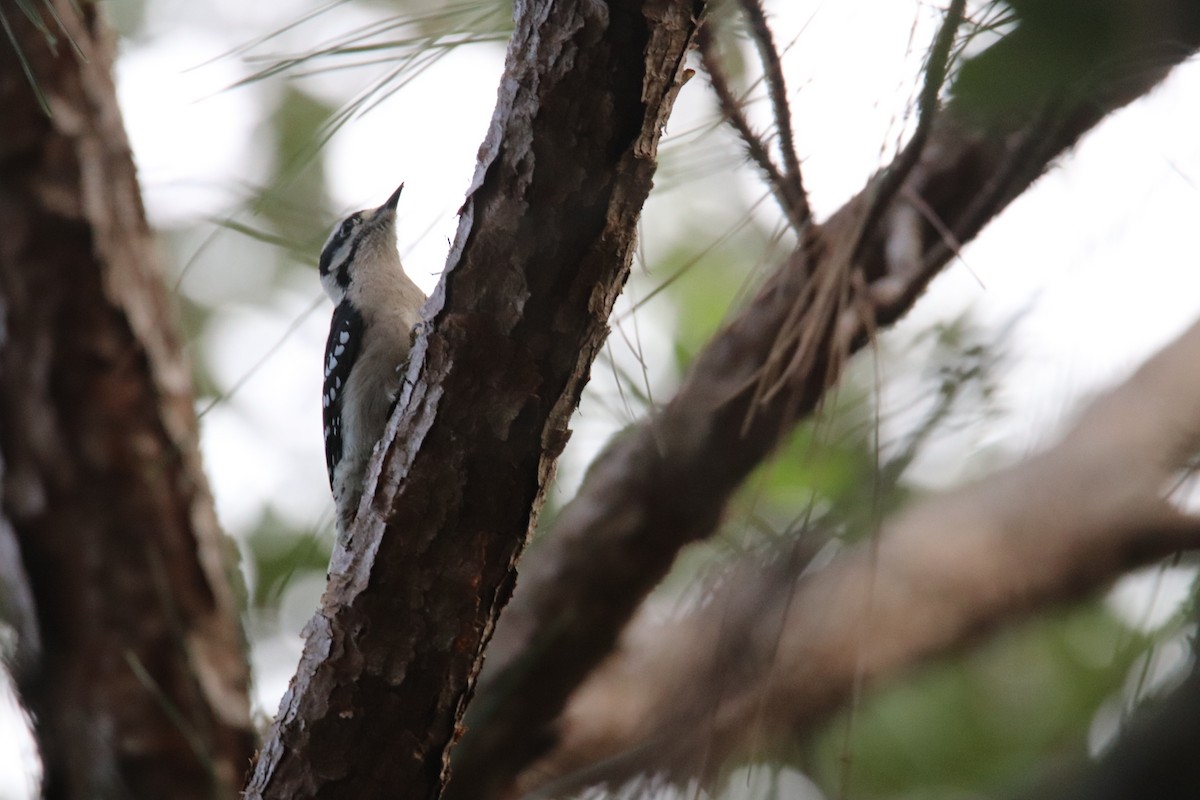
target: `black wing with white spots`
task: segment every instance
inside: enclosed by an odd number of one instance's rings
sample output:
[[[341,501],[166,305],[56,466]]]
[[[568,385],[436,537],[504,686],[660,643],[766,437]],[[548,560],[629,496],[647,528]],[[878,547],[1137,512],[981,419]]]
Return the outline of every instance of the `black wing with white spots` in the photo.
[[[359,354],[362,342],[363,317],[348,301],[343,301],[334,310],[325,351],[324,374],[324,386],[322,398],[325,448],[327,466],[331,487],[333,482],[335,468],[343,455],[343,394],[353,366]]]

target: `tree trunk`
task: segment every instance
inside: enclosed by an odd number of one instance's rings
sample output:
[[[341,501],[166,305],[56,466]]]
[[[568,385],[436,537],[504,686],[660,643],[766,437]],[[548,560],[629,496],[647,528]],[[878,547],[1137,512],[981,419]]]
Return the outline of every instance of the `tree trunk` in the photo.
[[[639,213],[651,186],[659,137],[684,75],[683,64],[700,9],[680,0],[639,4],[536,0],[516,3],[516,20],[497,106],[442,282],[426,310],[426,331],[414,348],[398,415],[383,438],[394,442],[367,482],[379,481],[369,513],[360,513],[345,548],[334,553],[333,574],[320,610],[308,625],[306,649],[249,785],[250,798],[367,798],[402,790],[406,798],[434,798],[443,790],[448,757],[487,642],[515,580],[515,564],[532,529],[593,358],[603,341],[609,312],[628,274]],[[531,737],[526,743],[536,754],[542,743]]]
[[[199,459],[189,366],[183,357],[172,307],[144,215],[112,80],[113,42],[94,2],[7,4],[2,13],[13,35],[0,52],[0,310],[0,488],[0,545],[5,557],[5,611],[19,634],[13,670],[22,702],[30,713],[44,768],[45,798],[233,798],[252,754],[247,665],[223,542]]]

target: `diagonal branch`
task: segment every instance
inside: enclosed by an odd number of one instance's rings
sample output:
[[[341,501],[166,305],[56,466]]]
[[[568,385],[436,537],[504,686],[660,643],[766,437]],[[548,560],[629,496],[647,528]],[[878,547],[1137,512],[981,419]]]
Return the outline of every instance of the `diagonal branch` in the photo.
[[[1065,68],[1047,70],[1043,51],[1071,32],[1025,24],[961,67],[955,98],[933,122],[919,158],[870,231],[861,226],[883,177],[879,177],[812,234],[698,357],[678,394],[659,414],[623,434],[593,466],[577,497],[562,511],[553,534],[524,566],[521,587],[502,620],[476,700],[486,722],[465,738],[455,768],[466,775],[509,775],[522,764],[506,743],[539,734],[551,740],[551,723],[571,692],[611,650],[621,630],[647,592],[664,577],[680,547],[712,534],[732,493],[755,466],[766,458],[799,417],[812,411],[840,366],[834,354],[865,345],[868,326],[889,324],[899,318],[956,251],[946,241],[966,242],[1035,180],[1048,164],[1106,115],[1146,92],[1200,45],[1200,16],[1191,0],[1158,0],[1138,6],[1138,25],[1112,19],[1113,38]],[[776,350],[779,333],[789,319],[806,318],[810,352],[789,360],[806,368],[788,370],[782,388],[768,401],[754,404],[761,367]],[[829,285],[851,287],[855,295],[836,315],[808,316],[796,303],[810,302],[812,275],[834,275]]]
[[[1200,444],[1200,326],[1199,322],[1119,386],[1096,400],[1058,444],[1045,452],[966,487],[920,501],[885,523],[879,538],[843,552],[822,569],[802,573],[813,545],[801,539],[793,553],[746,561],[733,567],[705,602],[671,623],[642,621],[626,630],[621,649],[576,692],[561,719],[558,745],[549,757],[525,773],[524,788],[540,787],[550,778],[582,772],[588,783],[618,783],[644,772],[666,772],[677,778],[703,777],[731,756],[805,732],[848,699],[860,681],[872,684],[933,656],[976,642],[980,635],[1052,604],[1072,600],[1106,585],[1122,573],[1183,549],[1200,547],[1200,519],[1180,513],[1165,497]]]
[[[497,103],[442,281],[425,309],[425,332],[415,344],[401,401],[384,437],[386,448],[367,479],[366,497],[346,548],[337,550],[322,607],[307,627],[305,652],[249,783],[247,798],[364,798],[401,790],[406,798],[438,798],[446,782],[448,751],[461,733],[461,718],[495,622],[515,583],[515,564],[534,525],[590,366],[604,339],[606,321],[629,271],[640,211],[651,186],[660,135],[685,76],[684,60],[704,5],[685,0],[641,4],[529,0],[515,3],[515,23]]]
[[[891,201],[918,162],[928,139],[939,104],[939,97],[949,69],[950,60],[957,32],[964,18],[965,0],[952,0],[927,58],[923,86],[918,101],[918,121],[913,136],[904,149],[878,181],[875,195],[872,199],[862,223],[864,235],[859,241],[854,256],[860,255],[859,249],[866,239],[865,234],[874,229],[883,211]]]

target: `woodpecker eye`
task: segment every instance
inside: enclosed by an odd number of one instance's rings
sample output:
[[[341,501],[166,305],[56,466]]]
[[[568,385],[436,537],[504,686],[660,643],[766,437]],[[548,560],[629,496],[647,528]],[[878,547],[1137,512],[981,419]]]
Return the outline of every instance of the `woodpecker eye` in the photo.
[[[349,217],[342,224],[339,232],[340,236],[345,237],[351,233],[358,221],[357,217]]]

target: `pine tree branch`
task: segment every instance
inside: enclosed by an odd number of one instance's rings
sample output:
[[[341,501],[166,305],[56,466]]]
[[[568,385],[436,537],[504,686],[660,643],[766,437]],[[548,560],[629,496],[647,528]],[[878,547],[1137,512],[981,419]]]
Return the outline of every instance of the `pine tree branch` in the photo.
[[[1046,69],[1047,36],[1056,37],[1074,54],[1071,25],[1060,31],[1026,24],[962,66],[954,100],[935,118],[919,158],[870,231],[862,226],[881,175],[808,238],[699,355],[677,395],[655,416],[620,436],[594,464],[576,498],[561,512],[553,533],[523,566],[521,586],[502,619],[475,702],[486,715],[476,726],[494,741],[519,736],[553,741],[552,721],[568,695],[607,654],[643,597],[663,578],[681,547],[713,533],[731,494],[803,416],[813,411],[827,386],[837,378],[846,354],[867,344],[869,331],[897,320],[956,251],[1033,182],[1049,164],[1106,115],[1148,91],[1200,45],[1200,11],[1187,0],[1160,0],[1138,6],[1138,24],[1128,24],[1128,7],[1108,8],[1114,36],[1067,68]],[[765,367],[774,361],[784,366],[769,397],[757,390]],[[464,772],[513,769],[485,757],[460,764]],[[851,294],[831,303],[813,284]]]
[[[797,216],[807,220],[811,215],[803,182],[800,163],[796,152],[790,106],[780,56],[761,4],[760,0],[738,0],[748,24],[762,64],[776,126],[779,136],[779,148],[784,166],[785,193]]]
[[[560,720],[556,750],[524,775],[523,789],[537,788],[555,777],[617,784],[643,773],[666,773],[679,780],[707,777],[733,756],[803,735],[844,703],[859,684],[872,685],[931,658],[977,642],[982,634],[1108,585],[1122,573],[1185,549],[1200,547],[1200,518],[1180,513],[1166,497],[1200,445],[1200,326],[1199,322],[1119,386],[1094,401],[1063,439],[1045,452],[963,488],[922,500],[883,523],[880,536],[839,554],[825,567],[805,572],[814,542],[801,540],[792,551],[748,560],[732,567],[700,606],[670,623],[644,619],[625,632],[620,649],[575,693]]]
[[[799,175],[798,162],[794,179],[782,173],[775,163],[763,138],[751,128],[743,109],[743,100],[738,97],[730,84],[718,54],[713,22],[710,18],[699,30],[696,41],[702,62],[724,118],[737,133],[751,159],[763,173],[781,209],[788,218],[794,230],[801,231],[809,221],[811,214]]]

